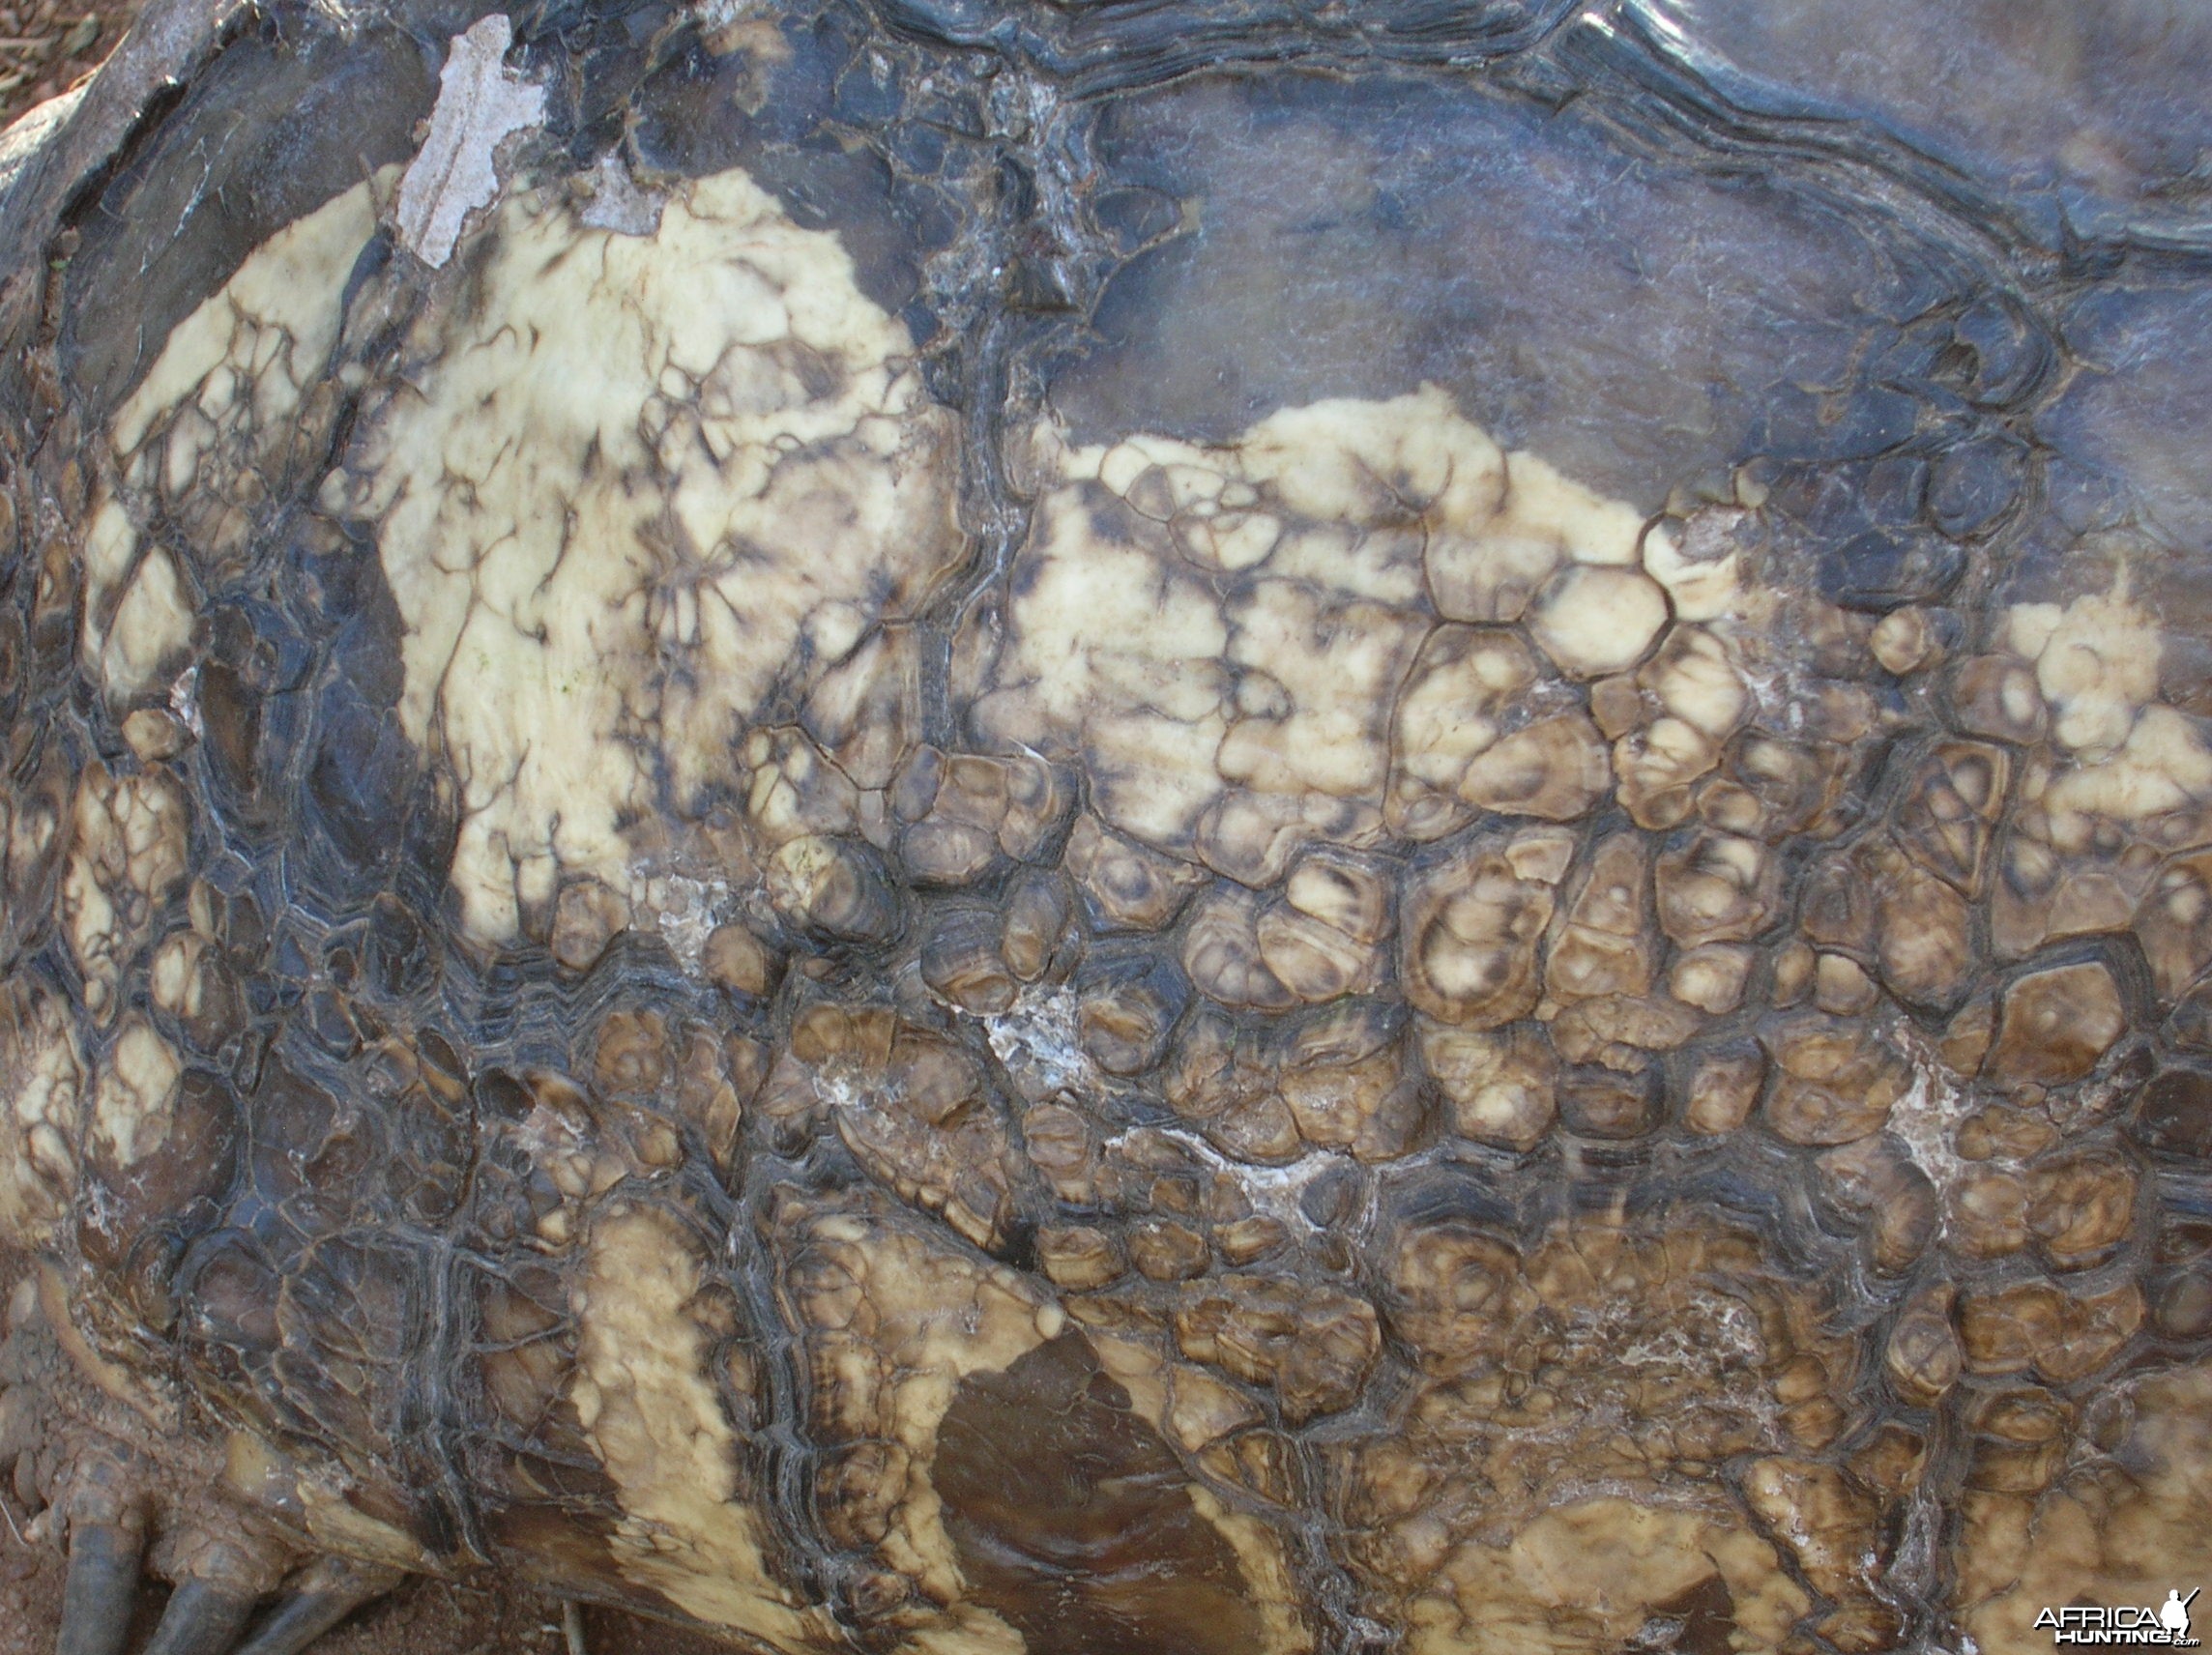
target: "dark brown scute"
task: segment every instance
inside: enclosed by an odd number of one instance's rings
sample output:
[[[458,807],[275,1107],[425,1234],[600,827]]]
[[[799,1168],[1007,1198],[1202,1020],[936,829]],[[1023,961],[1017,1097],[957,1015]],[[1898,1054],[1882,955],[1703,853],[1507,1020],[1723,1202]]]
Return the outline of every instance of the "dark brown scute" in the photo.
[[[1716,1573],[1701,1580],[1670,1598],[1652,1606],[1652,1614],[1626,1646],[1633,1655],[1658,1655],[1662,1651],[1674,1655],[1730,1655],[1735,1646],[1731,1636],[1735,1630],[1733,1598],[1724,1578]]]
[[[1021,1631],[1032,1655],[1247,1655],[1266,1646],[1263,1621],[1246,1596],[1235,1554],[1190,1501],[1186,1475],[1161,1436],[1131,1410],[1128,1391],[1102,1371],[1087,1340],[1070,1331],[1035,1349],[1000,1374],[972,1376],[963,1382],[942,1425],[934,1478],[963,1570],[978,1600]]]

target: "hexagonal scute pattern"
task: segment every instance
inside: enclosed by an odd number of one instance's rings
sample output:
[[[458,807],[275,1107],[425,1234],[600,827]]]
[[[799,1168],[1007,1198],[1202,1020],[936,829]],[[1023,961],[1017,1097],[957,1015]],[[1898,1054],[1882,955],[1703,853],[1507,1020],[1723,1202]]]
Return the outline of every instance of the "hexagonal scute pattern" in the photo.
[[[0,1495],[70,1554],[73,1655],[110,1655],[141,1566],[176,1582],[161,1645],[222,1655],[264,1599],[255,1655],[290,1651],[405,1575],[514,1577],[781,1655],[1430,1655],[2046,1649],[2046,1608],[2154,1606],[2212,1576],[2212,256],[2199,149],[2212,32],[2128,2],[2086,20],[1947,0],[1944,53],[1898,8],[1491,4],[700,4],[541,0],[511,15],[413,0],[387,10],[276,5],[243,24],[174,4],[89,89],[0,138],[0,1240],[22,1266],[0,1348]]]

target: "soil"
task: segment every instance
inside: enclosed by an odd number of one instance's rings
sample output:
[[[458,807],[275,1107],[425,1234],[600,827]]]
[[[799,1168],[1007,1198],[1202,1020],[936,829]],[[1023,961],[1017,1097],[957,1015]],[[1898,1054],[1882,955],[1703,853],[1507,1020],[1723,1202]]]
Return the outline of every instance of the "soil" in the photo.
[[[138,11],[137,0],[0,0],[0,127],[5,127],[36,104],[67,91],[90,74],[113,50]]]

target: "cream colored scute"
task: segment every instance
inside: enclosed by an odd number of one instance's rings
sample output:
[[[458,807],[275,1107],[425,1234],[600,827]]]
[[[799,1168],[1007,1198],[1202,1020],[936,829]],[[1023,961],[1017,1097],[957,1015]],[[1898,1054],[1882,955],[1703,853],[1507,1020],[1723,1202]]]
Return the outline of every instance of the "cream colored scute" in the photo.
[[[2139,710],[2158,696],[2162,640],[2157,621],[2130,596],[2125,563],[2110,592],[2081,595],[2068,603],[2015,604],[2009,611],[2009,642],[2018,653],[2036,662],[2037,682],[2053,712],[2052,731],[2067,747],[2099,758],[2123,745]]]
[[[107,498],[96,511],[86,535],[82,558],[85,586],[81,644],[83,657],[112,700],[122,702],[152,685],[163,666],[173,664],[190,639],[193,613],[172,559],[158,547],[141,552],[141,539],[122,504]]]
[[[903,326],[865,298],[834,235],[799,229],[742,171],[696,181],[672,199],[652,236],[589,229],[561,204],[527,193],[508,199],[481,233],[470,291],[430,305],[409,343],[403,382],[371,410],[349,460],[322,491],[327,508],[376,520],[380,556],[405,624],[403,718],[413,738],[449,758],[461,778],[464,820],[452,874],[471,934],[495,943],[516,934],[519,901],[549,892],[563,871],[642,897],[623,822],[685,809],[705,786],[728,784],[749,715],[779,682],[804,685],[857,646],[879,620],[907,612],[962,551],[952,513],[952,418],[925,398]]]
[[[580,1422],[617,1490],[626,1515],[608,1544],[621,1574],[702,1621],[742,1632],[796,1655],[830,1644],[829,1618],[770,1578],[762,1553],[762,1518],[740,1495],[734,1436],[707,1369],[708,1337],[686,1310],[702,1283],[702,1261],[694,1243],[674,1220],[647,1207],[609,1212],[594,1227],[581,1292],[577,1365],[569,1395]]]
[[[111,629],[97,642],[91,613],[87,615],[87,652],[100,654],[102,678],[111,696],[121,699],[146,689],[159,680],[164,666],[176,663],[190,640],[194,613],[182,587],[175,565],[166,553],[157,548],[147,552],[116,613]]]
[[[112,1167],[125,1171],[164,1147],[172,1126],[174,1102],[184,1061],[144,1017],[133,1014],[124,1022],[107,1061],[102,1066],[96,1090],[90,1137],[93,1145]]]
[[[2051,1633],[2032,1631],[2040,1609],[2085,1601],[2110,1606],[2159,1606],[2169,1589],[2212,1582],[2212,1526],[2204,1519],[2212,1500],[2212,1367],[2199,1362],[2119,1387],[2119,1417],[2132,1422],[2106,1473],[2068,1478],[2040,1495],[1973,1490],[1965,1494],[1956,1609],[1964,1625],[1989,1655],[2046,1646]],[[2205,1598],[2192,1607],[2197,1629],[2206,1624]]]
[[[2069,755],[2049,781],[2030,787],[2031,798],[2051,819],[2052,837],[2064,844],[2087,838],[2093,819],[2125,824],[2143,823],[2212,799],[2212,752],[2195,719],[2158,700],[2164,639],[2158,619],[2131,595],[2131,567],[2123,557],[2109,591],[2079,594],[2068,602],[2018,603],[2007,611],[2005,639],[2015,653],[2034,662],[2036,684],[2050,710],[2052,733]]]

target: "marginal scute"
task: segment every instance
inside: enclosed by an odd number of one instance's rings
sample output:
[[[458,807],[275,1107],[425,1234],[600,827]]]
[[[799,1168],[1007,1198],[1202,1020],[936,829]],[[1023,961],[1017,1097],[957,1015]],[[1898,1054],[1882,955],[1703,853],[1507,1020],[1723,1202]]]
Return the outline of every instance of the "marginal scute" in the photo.
[[[1311,1648],[1309,1638],[1290,1635],[1253,1601],[1254,1588],[1236,1549],[1178,1459],[1080,1332],[1070,1329],[997,1372],[965,1378],[941,1426],[932,1475],[970,1591],[1023,1635],[1029,1648],[1059,1648],[1068,1655],[1235,1655]],[[1191,1418],[1190,1379],[1178,1378],[1178,1418]]]
[[[1384,817],[1392,830],[1417,840],[1437,839],[1473,821],[1475,800],[1462,796],[1475,761],[1498,744],[1513,719],[1543,703],[1532,653],[1516,632],[1443,624],[1429,634],[1397,700],[1391,738],[1392,770]]]
[[[194,612],[174,558],[158,546],[124,547],[118,557],[97,542],[104,531],[114,533],[121,509],[110,503],[86,548],[87,588],[82,641],[83,653],[111,700],[121,705],[152,687],[167,688],[191,640]]]
[[[1104,929],[1160,930],[1172,922],[1193,890],[1208,882],[1203,868],[1160,855],[1099,825],[1096,818],[1087,813],[1078,817],[1065,847],[1065,867],[1075,879],[1094,922]]]
[[[174,777],[160,769],[115,774],[96,762],[79,778],[73,813],[74,833],[61,889],[61,914],[72,951],[84,977],[87,1008],[103,1024],[115,1016],[120,979],[148,942],[160,908],[184,886],[188,869],[188,796]]]
[[[2158,993],[2167,1000],[2176,1000],[2212,963],[2212,852],[2200,852],[2172,858],[2152,881],[2134,918],[2134,931],[2142,945]]]
[[[1375,1308],[1365,1299],[1332,1287],[1308,1285],[1280,1276],[1229,1273],[1186,1292],[1175,1312],[1177,1348],[1191,1360],[1215,1364],[1249,1384],[1273,1388],[1285,1420],[1296,1425],[1354,1403],[1382,1349]]]
[[[1029,1281],[863,1208],[807,1212],[793,1199],[783,1221],[797,1227],[789,1288],[809,1328],[816,1426],[835,1451],[880,1443],[898,1451],[860,1478],[825,1487],[877,1506],[862,1534],[888,1580],[879,1594],[888,1625],[909,1631],[917,1648],[969,1647],[1047,1612],[1039,1570],[1067,1563],[1055,1535],[1064,1521],[1130,1567],[1092,1580],[1097,1597],[1071,1635],[1140,1619],[1130,1636],[1170,1640],[1142,1647],[1179,1648],[1217,1624],[1259,1636],[1243,1647],[1295,1655],[1312,1646],[1286,1593],[1280,1541],[1186,1491],[1158,1435],[1168,1420],[1157,1355],[1103,1336],[1091,1345]],[[1044,1443],[1027,1454],[1023,1477],[1072,1476],[1038,1402],[1056,1396],[1078,1409],[1104,1409],[1094,1452],[1116,1441],[1127,1498],[1076,1521],[1064,1502],[1005,1504],[1004,1475],[986,1470],[1013,1441],[1003,1408],[1017,1405],[1025,1431],[1043,1428]],[[1161,1551],[1193,1559],[1199,1579],[1153,1583]]]
[[[1572,1502],[1531,1524],[1505,1545],[1468,1544],[1445,1560],[1438,1582],[1443,1590],[1410,1607],[1412,1655],[1464,1655],[1494,1650],[1606,1646],[1630,1639],[1649,1625],[1679,1625],[1707,1641],[1681,1647],[1723,1649],[1732,1628],[1766,1645],[1779,1644],[1809,1605],[1769,1543],[1730,1521],[1602,1495]]]
[[[2080,1080],[2088,1074],[2127,1026],[2125,1007],[2111,973],[2100,961],[2088,961],[2033,972],[2010,983],[2001,998],[1996,1040],[1984,1063],[1984,1071],[1997,1080],[2049,1086]]]
[[[1548,951],[1545,985],[1549,999],[1561,1004],[1605,996],[1642,996],[1653,986],[1657,952],[1650,936],[1652,920],[1647,846],[1640,833],[1615,833],[1599,843],[1576,892],[1565,908],[1562,923]]]
[[[1517,1150],[1531,1149],[1548,1132],[1557,1115],[1557,1058],[1542,1031],[1526,1025],[1489,1032],[1458,1028],[1423,1017],[1418,1022],[1419,1045],[1428,1072],[1446,1098],[1452,1129],[1464,1138]]]
[[[1032,757],[997,758],[978,755],[947,755],[927,744],[918,748],[897,779],[891,798],[893,813],[902,824],[899,854],[911,874],[923,884],[957,885],[972,883],[998,865],[1002,857],[1035,860],[1062,816],[1065,797],[1054,770]]]
[[[2009,616],[2009,643],[2020,655],[2034,662],[2037,685],[2052,715],[2052,733],[2065,747],[2093,754],[2108,753],[2123,745],[2141,708],[2157,698],[2162,646],[2160,625],[2128,593],[2123,563],[2121,583],[2106,593],[2083,594],[2066,604],[2037,603],[2014,605]]]
[[[1317,1147],[1346,1149],[1360,1160],[1388,1160],[1409,1150],[1417,1135],[1423,1113],[1415,1073],[1407,1065],[1403,1037],[1403,1008],[1372,1002],[1345,1001],[1295,1023],[1283,1032],[1277,1086],[1303,1140]]]
[[[855,839],[810,834],[792,839],[777,849],[766,870],[767,891],[775,911],[794,926],[829,939],[876,944],[888,942],[898,932],[902,921],[896,889],[887,880],[878,856],[863,842]]]
[[[1609,566],[1563,569],[1536,601],[1528,624],[1531,635],[1561,672],[1578,681],[1595,679],[1635,667],[1670,619],[1664,592],[1641,570]]]
[[[1658,915],[1662,928],[1676,943],[1688,948],[1713,943],[1741,943],[1757,938],[1776,917],[1780,897],[1780,865],[1761,842],[1733,834],[1705,831],[1658,857],[1655,866]]]
[[[1449,1210],[1408,1220],[1389,1236],[1387,1323],[1414,1351],[1420,1371],[1381,1430],[1336,1452],[1361,1571],[1406,1612],[1412,1648],[1438,1652],[1583,1645],[1631,1636],[1719,1571],[1713,1612],[1773,1642],[1810,1606],[1776,1549],[1807,1544],[1806,1526],[1777,1522],[1771,1542],[1713,1487],[1714,1468],[1730,1456],[1752,1455],[1808,1477],[1834,1477],[1828,1466],[1789,1457],[1804,1433],[1828,1432],[1846,1364],[1836,1341],[1819,1331],[1820,1308],[1773,1268],[1753,1238],[1686,1215],[1634,1225],[1600,1218],[1561,1225],[1528,1244]]]
[[[959,1234],[987,1251],[1002,1242],[1011,1214],[1010,1151],[1003,1109],[985,1094],[979,1070],[963,1049],[908,1029],[895,1039],[881,1069],[847,1067],[817,1082],[828,1095],[836,1129],[861,1165],[903,1199],[939,1215]]]
[[[1863,1020],[1799,1012],[1777,1019],[1761,1030],[1761,1041],[1771,1055],[1779,1075],[1764,1106],[1765,1118],[1775,1132],[1791,1142],[1810,1146],[1849,1143],[1879,1130],[1913,1080],[1910,1066],[1892,1053]]]
[[[2212,1444],[2205,1422],[2212,1417],[2212,1371],[2197,1363],[2130,1383],[2121,1406],[2112,1463],[2129,1468],[2125,1477],[2067,1478],[2047,1488],[2043,1479],[1985,1479],[1965,1496],[1958,1602],[1964,1625],[1988,1647],[2033,1620],[2042,1606],[2067,1602],[2068,1582],[2093,1577],[2110,1603],[2158,1607],[2178,1579],[2194,1579],[2212,1559],[2198,1516],[2212,1491]]]
[[[1689,1067],[1683,1120],[1689,1131],[1705,1136],[1721,1136],[1739,1129],[1759,1102],[1768,1067],[1763,1049],[1751,1041],[1734,1042],[1699,1054]]]
[[[229,571],[245,562],[259,507],[296,491],[325,456],[336,404],[324,375],[343,326],[343,289],[375,229],[380,191],[389,190],[393,176],[387,170],[343,189],[260,245],[224,285],[172,330],[149,370],[113,418],[109,434],[142,521],[158,506],[208,571]],[[111,694],[143,688],[157,632],[125,642],[120,614],[99,648]],[[87,654],[95,653],[94,615],[123,562],[88,545]],[[107,505],[93,528],[96,541],[127,550],[132,513],[118,500]],[[172,625],[148,595],[148,621]]]
[[[1619,779],[1621,801],[1640,828],[1664,830],[1688,819],[1694,807],[1693,785],[1718,767],[1725,744],[1751,709],[1750,693],[1720,636],[1705,628],[1679,624],[1671,630],[1655,654],[1634,675],[1633,691],[1624,681],[1615,714],[1613,763]]]
[[[1906,798],[1892,817],[1892,829],[1905,853],[1928,872],[1948,883],[1970,900],[1981,897],[1994,825],[2004,809],[2012,761],[2003,749],[1984,743],[1949,742],[1938,746],[1924,760],[1908,783]]]
[[[1878,971],[1884,987],[1906,1002],[1947,1008],[1970,986],[1979,961],[1971,910],[1954,886],[1929,873],[1906,856],[1882,849],[1868,859],[1875,897]]]
[[[176,1090],[184,1070],[181,1059],[145,1018],[133,1015],[125,1019],[95,1082],[87,1143],[107,1173],[124,1173],[161,1147],[169,1136]]]

